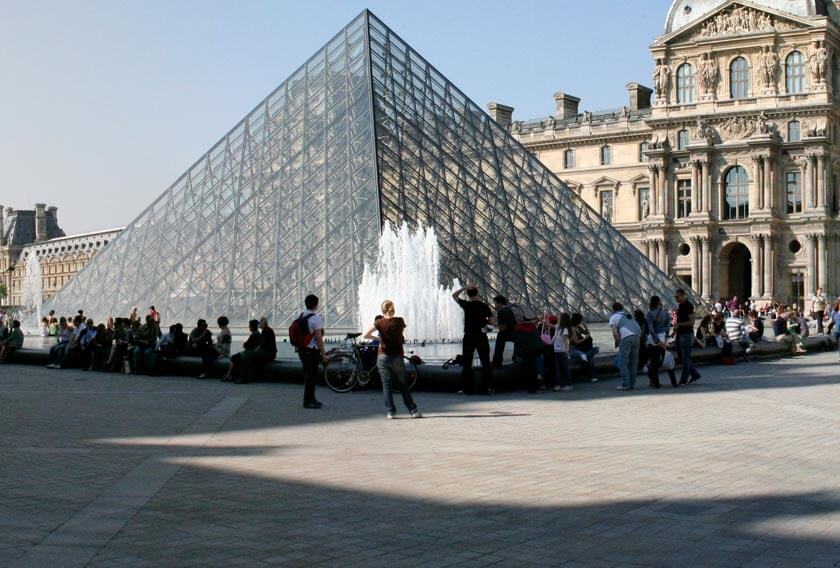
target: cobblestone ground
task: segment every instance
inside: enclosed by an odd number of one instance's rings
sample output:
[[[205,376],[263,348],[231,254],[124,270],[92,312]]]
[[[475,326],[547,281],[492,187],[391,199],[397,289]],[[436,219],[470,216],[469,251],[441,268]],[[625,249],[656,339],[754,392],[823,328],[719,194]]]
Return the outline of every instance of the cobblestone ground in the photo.
[[[703,369],[703,380],[689,388],[616,392],[616,381],[580,385],[571,393],[464,398],[443,394],[416,395],[427,419],[387,421],[377,392],[335,395],[320,389],[321,411],[302,409],[300,386],[272,384],[238,386],[183,378],[127,377],[14,366],[0,368],[0,566],[431,566],[756,567],[840,567],[840,370],[835,353],[796,359]]]

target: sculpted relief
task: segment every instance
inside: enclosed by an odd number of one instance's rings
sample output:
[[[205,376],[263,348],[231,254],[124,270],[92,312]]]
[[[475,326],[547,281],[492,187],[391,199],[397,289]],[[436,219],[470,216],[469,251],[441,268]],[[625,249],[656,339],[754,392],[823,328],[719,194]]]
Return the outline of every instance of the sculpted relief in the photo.
[[[723,35],[733,35],[761,31],[787,31],[795,29],[794,25],[767,13],[756,10],[752,8],[740,6],[735,6],[712,17],[700,27],[699,37],[711,37]]]
[[[717,62],[712,58],[710,54],[705,53],[698,65],[698,69],[697,80],[702,91],[709,94],[714,94],[717,88],[719,77]]]
[[[667,101],[671,83],[671,70],[669,66],[665,64],[662,59],[658,59],[657,64],[655,68],[653,77],[656,97],[658,101]]]
[[[758,73],[761,84],[765,89],[770,89],[775,88],[777,78],[779,62],[779,58],[772,46],[766,46],[761,53],[759,60],[759,69]]]

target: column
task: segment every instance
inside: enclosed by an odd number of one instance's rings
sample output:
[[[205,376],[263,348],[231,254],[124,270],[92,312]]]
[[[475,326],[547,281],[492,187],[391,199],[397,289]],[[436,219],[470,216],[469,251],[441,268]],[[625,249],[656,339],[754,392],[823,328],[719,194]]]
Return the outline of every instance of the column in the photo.
[[[754,299],[760,298],[762,294],[762,274],[761,269],[762,259],[761,240],[758,235],[752,235],[751,238],[753,245],[751,252],[751,279],[752,283],[751,296]]]
[[[768,299],[773,298],[775,294],[774,283],[774,276],[775,270],[773,256],[773,242],[772,235],[766,235],[763,237],[764,247],[764,262],[763,266],[764,270],[764,297]]]
[[[817,182],[816,175],[816,160],[814,156],[808,156],[805,161],[806,163],[806,170],[803,176],[806,181],[804,191],[805,190],[803,208],[805,210],[810,210],[816,207],[816,201],[815,197],[816,189],[815,187]]]
[[[771,210],[776,207],[777,193],[777,174],[775,161],[772,157],[768,157],[767,163],[767,167],[769,170],[769,178],[770,182],[768,187],[765,188],[766,198],[766,207]]]
[[[769,157],[764,157],[762,161],[763,174],[762,201],[762,209],[770,209],[770,204],[771,182],[772,184],[770,169],[771,171],[771,162]]]
[[[825,197],[827,184],[826,177],[825,156],[821,154],[817,156],[817,185],[815,199],[817,208],[824,208],[826,205],[826,201]]]
[[[669,267],[670,261],[668,251],[668,244],[666,240],[662,240],[660,242],[661,270],[666,274],[670,274]]]
[[[710,241],[709,237],[701,237],[701,241],[702,281],[702,294],[705,299],[711,299],[711,258]]]
[[[649,175],[651,190],[651,209],[654,215],[660,215],[660,199],[659,195],[660,193],[658,185],[658,167],[652,164],[649,168]]]
[[[828,289],[828,273],[829,267],[827,245],[828,240],[825,235],[817,235],[819,261],[818,272],[818,287],[822,288],[824,293],[827,293]]]
[[[699,168],[699,161],[693,161],[692,165],[691,208],[693,214],[701,211],[700,203],[700,196],[699,181],[700,177]]]
[[[691,275],[692,287],[696,292],[701,293],[701,264],[700,255],[702,254],[698,237],[690,237],[692,260],[691,267]]]
[[[669,207],[669,190],[667,180],[667,166],[664,164],[659,167],[659,183],[658,185],[660,193],[660,215],[668,216]]]
[[[762,197],[763,187],[763,180],[760,156],[752,156],[753,168],[753,189],[750,193],[750,208],[751,210],[754,206],[757,211],[763,209],[763,201]]]
[[[650,241],[646,240],[645,240],[641,242],[642,248],[642,249],[646,258],[649,260],[651,259],[651,252]]]
[[[805,291],[805,297],[809,298],[813,296],[816,290],[817,276],[817,268],[816,264],[817,260],[816,241],[816,237],[813,233],[806,236],[806,251],[808,262],[806,274]]]
[[[659,244],[658,240],[651,241],[652,245],[652,255],[651,259],[654,264],[658,267],[660,266],[659,257]]]

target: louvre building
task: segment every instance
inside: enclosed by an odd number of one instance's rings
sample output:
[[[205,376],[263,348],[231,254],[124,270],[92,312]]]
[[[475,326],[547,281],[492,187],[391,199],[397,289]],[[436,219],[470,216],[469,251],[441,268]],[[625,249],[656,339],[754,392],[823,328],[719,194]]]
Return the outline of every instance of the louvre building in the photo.
[[[489,294],[501,293],[536,307],[581,311],[592,319],[603,319],[613,299],[640,306],[651,293],[670,297],[674,282],[486,113],[372,14],[366,10],[297,70],[181,176],[56,296],[53,307],[60,313],[72,313],[81,306],[95,319],[127,313],[132,305],[156,305],[168,322],[227,315],[235,326],[264,314],[279,328],[297,314],[307,293],[319,294],[328,326],[335,329],[357,328],[358,290],[365,262],[373,261],[383,224],[434,227],[441,249],[442,279],[476,282]]]

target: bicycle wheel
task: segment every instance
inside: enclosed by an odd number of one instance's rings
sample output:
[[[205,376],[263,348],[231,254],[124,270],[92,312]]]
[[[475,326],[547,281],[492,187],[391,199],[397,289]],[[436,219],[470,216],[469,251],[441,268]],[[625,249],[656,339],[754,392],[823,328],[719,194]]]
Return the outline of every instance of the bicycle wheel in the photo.
[[[362,371],[358,362],[351,354],[343,353],[339,353],[329,358],[325,365],[324,374],[324,380],[328,387],[335,392],[340,393],[344,393],[352,391],[358,383],[358,379],[359,375]]]
[[[408,390],[413,390],[416,384],[419,377],[420,371],[420,366],[407,357],[404,357],[405,361],[405,379]]]

